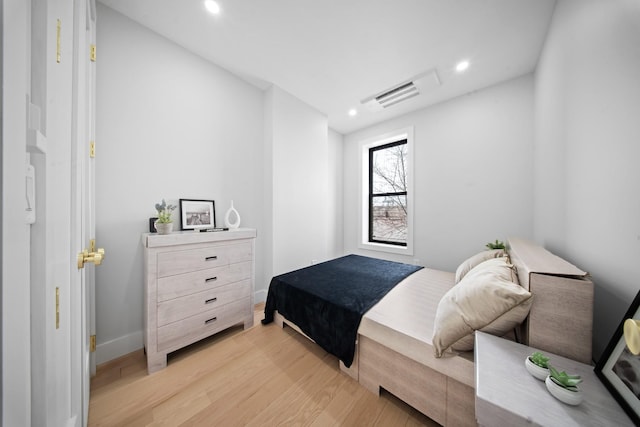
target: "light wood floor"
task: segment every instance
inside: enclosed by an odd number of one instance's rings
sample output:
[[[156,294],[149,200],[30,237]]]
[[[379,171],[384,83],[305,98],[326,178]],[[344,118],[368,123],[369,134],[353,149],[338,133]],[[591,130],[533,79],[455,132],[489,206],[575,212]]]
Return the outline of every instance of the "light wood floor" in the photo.
[[[239,425],[280,426],[288,425],[343,426],[438,426],[434,422],[386,392],[379,397],[369,392],[339,370],[337,359],[289,328],[281,329],[274,324],[263,326],[259,321],[263,316],[261,307],[257,305],[255,327],[245,331],[238,327],[209,338],[170,355],[168,368],[147,376],[145,357],[141,350],[100,366],[91,383],[91,397],[89,411],[89,426],[235,426]]]

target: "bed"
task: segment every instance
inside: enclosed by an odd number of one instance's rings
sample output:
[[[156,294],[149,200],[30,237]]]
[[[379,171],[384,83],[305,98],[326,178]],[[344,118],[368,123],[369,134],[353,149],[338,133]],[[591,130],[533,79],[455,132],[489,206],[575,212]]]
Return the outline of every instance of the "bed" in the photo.
[[[340,369],[373,393],[378,393],[382,387],[442,425],[475,425],[473,350],[473,329],[461,338],[457,335],[447,336],[442,326],[457,316],[448,315],[451,301],[463,300],[460,294],[467,284],[495,263],[504,271],[503,258],[515,276],[509,279],[518,285],[510,288],[521,301],[498,318],[507,318],[508,330],[516,330],[510,335],[541,349],[590,364],[593,296],[593,285],[587,273],[532,242],[510,237],[504,254],[484,251],[465,260],[454,273],[427,268],[416,268],[387,289],[373,304],[367,306],[359,320],[354,338],[352,361],[340,356]],[[325,347],[325,337],[320,337],[306,325],[300,325],[300,317],[286,316],[292,312],[285,305],[314,306],[295,295],[280,295],[274,298],[280,277],[276,276],[272,282],[265,307],[265,324],[272,320],[281,326],[289,326]],[[332,330],[343,324],[342,319],[311,310],[306,315],[319,318]],[[477,329],[501,335],[506,331],[491,330],[495,321]],[[455,319],[457,329],[469,328],[468,320]],[[314,277],[314,266],[301,270],[322,283],[322,278]],[[560,308],[569,303],[574,309],[570,312]],[[470,293],[470,301],[478,300],[479,296]],[[473,266],[473,257],[482,259]],[[341,274],[334,274],[332,281]]]
[[[358,328],[363,315],[386,295],[396,285],[422,267],[351,254],[346,256],[276,276],[271,281],[265,308],[265,317],[262,323],[267,324],[274,320],[276,311],[328,352],[336,356],[347,367],[351,366],[354,359]]]

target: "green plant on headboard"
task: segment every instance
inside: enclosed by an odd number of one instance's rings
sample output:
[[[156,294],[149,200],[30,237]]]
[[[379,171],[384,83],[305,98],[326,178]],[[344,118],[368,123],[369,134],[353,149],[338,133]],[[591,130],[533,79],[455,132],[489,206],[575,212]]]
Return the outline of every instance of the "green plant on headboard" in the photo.
[[[501,249],[506,250],[506,246],[505,246],[504,242],[500,241],[496,239],[494,243],[490,242],[486,244],[486,247],[491,250],[497,249]]]

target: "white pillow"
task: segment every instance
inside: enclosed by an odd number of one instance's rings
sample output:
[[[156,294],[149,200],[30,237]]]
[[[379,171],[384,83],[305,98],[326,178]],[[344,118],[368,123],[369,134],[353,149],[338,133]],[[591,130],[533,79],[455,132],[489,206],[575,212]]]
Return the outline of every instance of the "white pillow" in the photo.
[[[503,249],[495,249],[493,250],[486,250],[476,254],[470,257],[459,265],[456,271],[455,280],[456,284],[473,268],[479,264],[487,260],[494,258],[502,257],[506,255]]]
[[[484,327],[477,330],[501,337],[505,335],[509,332],[513,330],[524,321],[530,310],[533,298],[530,298],[529,301],[518,305],[503,314],[495,320]],[[451,349],[458,351],[470,351],[474,349],[475,339],[475,330],[472,333],[463,337],[453,344],[451,345]]]
[[[473,347],[472,335],[475,330],[483,330],[501,336],[523,321],[528,314],[532,303],[532,295],[516,283],[517,277],[512,265],[508,263],[506,257],[488,260],[478,265],[468,272],[460,282],[446,293],[439,302],[436,313],[432,343],[437,357],[441,357],[448,348],[454,346],[457,350],[469,349]]]

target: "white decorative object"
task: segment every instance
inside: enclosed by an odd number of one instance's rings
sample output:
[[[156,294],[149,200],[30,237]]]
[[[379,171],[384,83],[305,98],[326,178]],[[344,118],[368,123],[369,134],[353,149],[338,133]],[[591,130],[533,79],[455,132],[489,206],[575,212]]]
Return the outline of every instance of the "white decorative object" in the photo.
[[[542,381],[545,381],[549,374],[549,369],[541,367],[537,365],[531,361],[528,355],[525,360],[525,366],[529,373],[536,378]]]
[[[581,390],[574,391],[566,389],[562,386],[557,384],[548,376],[545,381],[546,386],[549,392],[556,398],[564,403],[571,405],[579,405],[583,399],[583,395]]]
[[[234,203],[232,199],[230,209],[226,212],[225,219],[225,226],[229,228],[230,229],[235,229],[239,227],[241,219],[239,214],[237,210],[234,208]],[[236,221],[232,222],[231,223],[230,217],[235,214]]]

